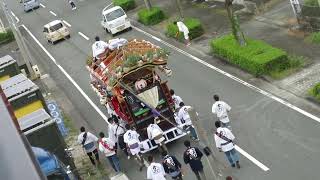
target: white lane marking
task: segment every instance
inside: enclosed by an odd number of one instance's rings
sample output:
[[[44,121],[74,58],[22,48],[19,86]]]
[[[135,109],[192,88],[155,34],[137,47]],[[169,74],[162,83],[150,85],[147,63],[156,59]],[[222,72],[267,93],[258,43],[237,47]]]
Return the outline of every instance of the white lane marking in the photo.
[[[18,17],[12,12],[14,11],[11,11],[12,16],[16,19],[16,23],[18,23],[20,21]]]
[[[46,6],[41,3],[40,2],[40,6],[43,8],[46,8]]]
[[[111,3],[104,8],[105,9],[106,9],[112,5],[114,4],[112,3]]]
[[[256,165],[261,168],[261,169],[265,171],[269,171],[270,169],[259,161],[246,152],[238,146],[236,145],[235,144],[235,149],[244,156],[251,161]]]
[[[52,11],[51,10],[49,11],[53,16],[57,16],[57,14],[56,14]]]
[[[276,96],[257,87],[240,79],[240,78],[234,76],[210,64],[201,59],[190,54],[166,42],[148,33],[137,27],[133,26],[132,25],[133,28],[142,33],[154,39],[171,48],[185,55],[202,64],[226,76],[260,93],[284,105],[308,117],[318,122],[320,122],[320,118],[306,111],[301,109],[302,108],[297,107],[290,103]]]
[[[82,36],[84,39],[89,40],[89,37],[88,37],[81,32],[78,32],[78,34]]]
[[[48,56],[53,62],[62,72],[76,88],[81,94],[89,103],[102,118],[109,124],[110,123],[106,120],[108,119],[105,115],[89,97],[80,87],[73,79],[65,70],[64,68],[57,63],[55,59],[45,48],[39,41],[31,32],[25,25],[22,25],[22,26],[28,33],[33,39],[40,47]]]
[[[67,25],[69,27],[71,27],[71,23],[70,25],[67,21],[63,20],[63,23]]]

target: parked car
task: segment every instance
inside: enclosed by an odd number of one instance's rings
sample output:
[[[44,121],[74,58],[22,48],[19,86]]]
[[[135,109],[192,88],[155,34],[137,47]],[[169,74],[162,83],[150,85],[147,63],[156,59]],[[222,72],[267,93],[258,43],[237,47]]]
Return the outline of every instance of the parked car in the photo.
[[[108,7],[107,5],[102,11],[102,19],[101,24],[106,31],[106,32],[111,33],[112,36],[119,32],[129,28],[131,28],[131,24],[125,12],[120,6],[116,6],[109,9],[107,9]]]
[[[43,32],[48,42],[54,44],[58,41],[62,39],[69,39],[70,37],[70,32],[66,25],[60,20],[55,20],[45,25],[44,26]]]
[[[24,11],[27,12],[34,9],[38,9],[40,6],[40,0],[24,0],[20,2],[23,3]]]

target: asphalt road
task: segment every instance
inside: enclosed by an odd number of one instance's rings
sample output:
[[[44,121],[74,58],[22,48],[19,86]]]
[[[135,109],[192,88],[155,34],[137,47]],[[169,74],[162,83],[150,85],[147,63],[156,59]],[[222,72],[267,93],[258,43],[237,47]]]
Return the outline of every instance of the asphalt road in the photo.
[[[282,179],[287,180],[318,179],[317,171],[319,167],[320,157],[320,131],[319,123],[292,109],[242,84],[195,61],[191,58],[173,49],[169,48],[140,32],[134,30],[118,35],[129,39],[136,38],[144,38],[171,51],[169,66],[173,69],[174,73],[168,84],[183,98],[186,103],[196,107],[205,126],[207,131],[212,131],[214,118],[210,115],[213,94],[218,94],[232,106],[231,117],[233,131],[237,138],[237,144],[245,151],[268,167],[270,171],[264,171],[245,157],[241,156],[242,169],[234,169],[230,172],[237,178],[245,180],[275,180]],[[24,24],[51,54],[95,104],[104,112],[104,108],[99,105],[99,100],[89,86],[89,75],[85,68],[85,60],[91,52],[91,46],[94,36],[98,35],[105,38],[111,38],[105,33],[100,25],[100,12],[108,3],[101,0],[77,0],[78,10],[73,12],[66,1],[42,1],[46,7],[29,13],[24,13],[20,4],[16,1],[8,1],[8,5],[20,20],[20,24]],[[70,82],[23,28],[19,28],[36,55],[37,61],[67,95],[79,112],[96,131],[105,131],[106,123]],[[43,25],[54,19],[64,19],[71,25],[71,39],[63,41],[55,45],[51,45],[46,42],[42,33]],[[132,168],[132,164],[126,162],[122,158],[122,164],[128,176],[132,179],[144,179],[146,172],[139,173],[136,168]],[[169,146],[171,152],[181,159],[181,154],[183,150],[182,139]],[[217,159],[228,166],[222,153],[216,152]],[[89,42],[77,33],[81,32],[90,38]],[[187,173],[185,179],[195,179],[192,173]],[[54,12],[58,17],[53,16],[49,11]],[[205,172],[209,174],[207,167]]]

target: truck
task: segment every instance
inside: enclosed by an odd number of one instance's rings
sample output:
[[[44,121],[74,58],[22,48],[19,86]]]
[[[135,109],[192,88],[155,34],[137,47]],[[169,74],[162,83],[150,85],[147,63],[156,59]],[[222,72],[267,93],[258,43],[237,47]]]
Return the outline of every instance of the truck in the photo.
[[[166,78],[171,76],[172,71],[167,65],[167,61],[169,56],[169,52],[150,42],[145,40],[132,39],[113,48],[109,48],[97,58],[87,59],[87,68],[90,74],[91,80],[91,86],[100,98],[100,102],[105,106],[111,104],[117,116],[131,126],[135,127],[136,131],[140,134],[141,140],[142,154],[158,147],[153,140],[148,139],[146,128],[156,120],[160,120],[157,123],[164,133],[165,143],[169,143],[186,135],[186,132],[181,131],[176,125],[174,114],[174,103],[170,93]]]

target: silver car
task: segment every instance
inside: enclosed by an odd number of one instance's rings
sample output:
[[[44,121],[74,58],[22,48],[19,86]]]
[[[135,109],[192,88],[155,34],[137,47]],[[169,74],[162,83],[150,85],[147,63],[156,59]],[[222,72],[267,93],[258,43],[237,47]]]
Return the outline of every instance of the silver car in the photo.
[[[24,11],[27,12],[34,9],[38,9],[40,6],[40,0],[23,0],[22,2],[24,7]]]

